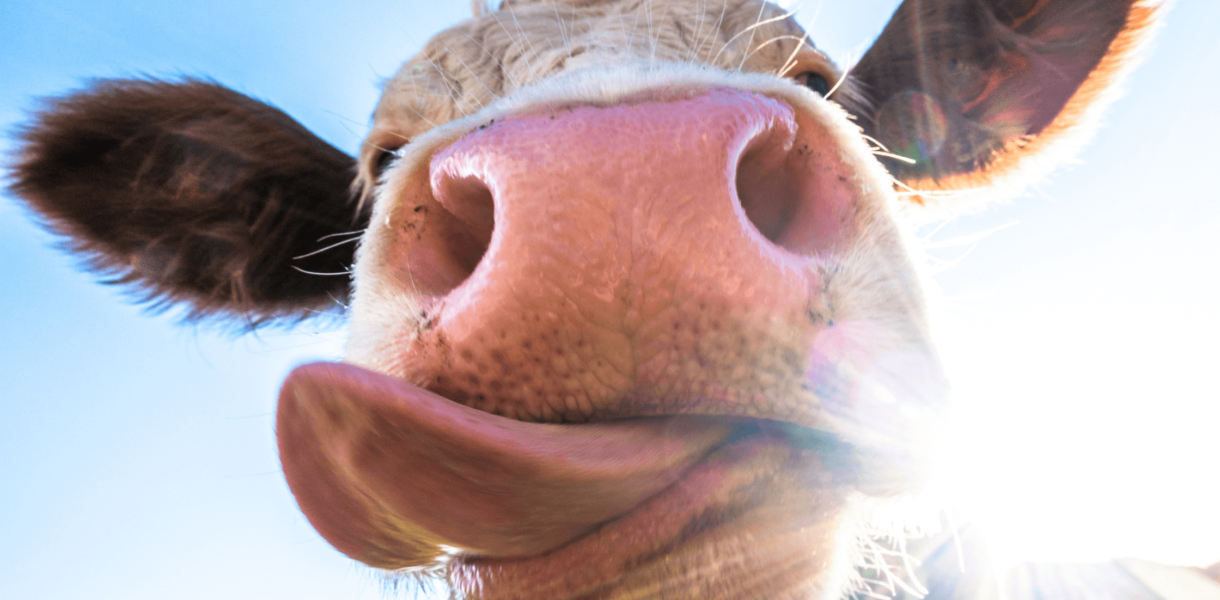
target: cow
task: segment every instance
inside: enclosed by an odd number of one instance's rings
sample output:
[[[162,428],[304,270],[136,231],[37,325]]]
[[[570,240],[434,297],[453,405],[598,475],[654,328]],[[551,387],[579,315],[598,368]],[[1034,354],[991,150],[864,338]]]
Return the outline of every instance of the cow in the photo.
[[[184,305],[193,317],[261,324],[306,317],[349,302],[350,339],[344,363],[303,365],[284,382],[276,423],[285,476],[310,524],[339,551],[386,572],[438,572],[460,595],[475,598],[832,598],[861,588],[859,539],[885,529],[885,506],[924,487],[946,419],[946,386],[931,338],[921,268],[905,224],[1013,191],[1051,171],[1081,145],[1156,22],[1158,6],[1138,0],[906,0],[860,63],[846,73],[822,55],[783,9],[755,1],[657,2],[509,0],[496,10],[476,3],[474,18],[439,34],[389,80],[358,158],[347,157],[268,105],[207,81],[109,80],[49,103],[25,131],[13,189],[100,272],[132,285],[153,301]]]

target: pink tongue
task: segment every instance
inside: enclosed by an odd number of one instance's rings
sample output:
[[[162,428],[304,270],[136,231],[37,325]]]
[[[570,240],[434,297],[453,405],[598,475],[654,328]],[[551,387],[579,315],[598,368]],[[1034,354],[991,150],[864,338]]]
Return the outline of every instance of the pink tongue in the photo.
[[[284,474],[304,514],[325,539],[345,554],[375,567],[396,568],[422,564],[439,554],[442,543],[490,556],[529,556],[555,548],[624,513],[667,486],[732,433],[732,425],[721,418],[687,417],[630,420],[593,424],[563,425],[520,422],[469,408],[412,385],[347,364],[317,363],[298,367],[282,386],[277,417],[277,434]]]

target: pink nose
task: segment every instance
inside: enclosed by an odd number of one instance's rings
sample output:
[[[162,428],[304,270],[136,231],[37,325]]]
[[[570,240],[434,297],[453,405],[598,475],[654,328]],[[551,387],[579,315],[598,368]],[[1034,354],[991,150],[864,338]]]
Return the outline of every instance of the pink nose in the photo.
[[[524,232],[534,232],[559,244],[625,234],[606,232],[608,222],[632,226],[680,220],[682,237],[721,236],[719,242],[750,245],[765,253],[776,246],[800,254],[829,249],[845,239],[835,201],[850,198],[848,188],[801,168],[810,148],[792,148],[798,134],[794,113],[786,104],[760,95],[734,90],[714,90],[692,98],[647,101],[632,105],[551,109],[486,125],[432,158],[432,189],[439,202],[465,225],[468,233],[486,247],[495,228],[514,238]],[[629,245],[644,246],[652,253],[670,250],[662,245],[679,241],[674,237],[633,230]],[[685,255],[678,260],[697,260],[699,256]]]
[[[806,380],[811,342],[826,320],[810,255],[839,248],[853,235],[852,178],[834,159],[834,147],[804,137],[792,109],[783,102],[740,90],[715,90],[606,107],[546,108],[485,125],[432,157],[431,192],[443,210],[448,243],[401,252],[416,287],[433,297],[427,324],[398,374],[452,399],[491,412],[528,420],[577,421],[659,413],[694,412],[782,418],[813,426],[818,408]]]

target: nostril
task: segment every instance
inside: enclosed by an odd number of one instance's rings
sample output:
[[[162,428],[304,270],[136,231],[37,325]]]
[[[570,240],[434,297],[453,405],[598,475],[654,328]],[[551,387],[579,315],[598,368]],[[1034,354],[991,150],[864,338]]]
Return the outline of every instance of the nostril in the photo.
[[[791,168],[788,158],[792,148],[792,132],[782,128],[768,130],[753,138],[746,146],[738,162],[736,170],[736,191],[739,202],[748,219],[763,237],[775,244],[796,251],[785,242],[786,236],[801,208],[801,186],[798,178]]]
[[[744,215],[761,236],[776,246],[795,254],[805,256],[844,250],[856,226],[853,170],[843,163],[836,148],[826,142],[827,134],[814,123],[798,118],[797,123],[773,125],[756,133],[743,145],[735,166],[735,192]]]
[[[493,233],[495,220],[493,196],[487,184],[477,177],[446,174],[437,177],[435,172],[432,183],[434,197],[446,214],[440,216],[442,220],[448,222],[447,233],[444,237],[444,253],[453,259],[456,267],[463,272],[453,274],[461,279],[450,284],[455,287],[471,275],[487,251]]]
[[[445,178],[442,184],[444,188],[438,196],[438,201],[466,227],[467,231],[478,243],[480,256],[486,251],[494,228],[494,203],[491,191],[483,181],[473,176]]]

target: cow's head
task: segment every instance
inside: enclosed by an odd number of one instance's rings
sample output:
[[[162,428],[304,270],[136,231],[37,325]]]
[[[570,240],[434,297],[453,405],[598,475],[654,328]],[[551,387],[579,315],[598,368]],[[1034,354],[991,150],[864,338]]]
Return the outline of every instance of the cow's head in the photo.
[[[945,410],[945,386],[929,336],[921,279],[899,219],[977,196],[983,186],[1010,188],[1044,172],[1073,147],[1147,31],[1157,9],[1138,0],[906,0],[870,51],[847,76],[820,53],[782,9],[752,0],[658,2],[512,0],[438,35],[388,82],[358,160],[329,147],[275,108],[206,82],[106,81],[49,104],[26,134],[15,189],[101,271],[134,284],[156,301],[185,303],[195,316],[219,315],[253,322],[300,317],[351,301],[347,362],[301,366],[284,385],[276,422],[284,471],[304,513],[328,542],[350,557],[389,571],[439,565],[459,591],[478,598],[788,598],[838,595],[850,585],[855,536],[869,529],[869,502],[917,492],[925,480]]]

